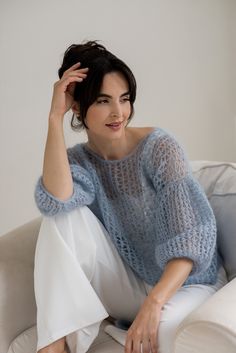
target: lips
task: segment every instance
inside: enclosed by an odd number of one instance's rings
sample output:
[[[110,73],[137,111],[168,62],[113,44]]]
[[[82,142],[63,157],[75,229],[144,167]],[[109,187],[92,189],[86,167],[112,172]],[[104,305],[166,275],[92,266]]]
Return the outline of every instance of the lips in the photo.
[[[113,122],[115,123],[106,124],[106,126],[111,126],[115,127],[120,125],[122,122]]]

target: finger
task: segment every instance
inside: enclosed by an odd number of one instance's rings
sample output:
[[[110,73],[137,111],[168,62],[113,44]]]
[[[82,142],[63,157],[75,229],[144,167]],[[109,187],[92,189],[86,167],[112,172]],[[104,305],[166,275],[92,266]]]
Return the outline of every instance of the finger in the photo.
[[[65,76],[72,72],[86,72],[90,69],[87,67],[78,69],[78,65],[76,64],[72,66],[69,69],[65,70],[62,76]],[[78,64],[80,64],[79,62]]]
[[[75,72],[86,72],[90,69],[87,67],[79,69],[76,70],[72,70]]]
[[[125,353],[132,353],[132,339],[131,339],[127,336],[125,344]]]
[[[150,345],[149,340],[143,339],[142,342],[142,352],[145,353],[150,353]]]
[[[61,90],[61,89],[65,92],[70,84],[74,82],[82,82],[83,80],[83,78],[74,76],[69,76],[71,77],[68,77],[61,81],[58,81],[54,86]]]
[[[84,80],[81,78],[75,78],[75,80],[70,82],[66,87],[66,89],[65,90],[70,94],[73,96],[77,81],[79,83],[80,83]]]
[[[154,336],[153,334],[150,338],[150,342],[151,352],[154,353],[158,353],[157,337],[156,333]]]
[[[64,87],[65,86],[66,86],[72,82],[78,81],[76,82],[82,82],[84,78],[82,77],[72,76],[68,76],[70,77],[67,77],[63,80],[61,81]]]
[[[67,73],[64,75],[63,73],[64,77],[66,76],[75,75],[81,74],[79,75],[87,75],[87,72],[89,68],[83,68],[85,69],[75,70]]]
[[[79,70],[68,72],[64,72],[64,73],[61,78],[61,80],[65,79],[67,77],[74,76],[78,76],[86,78],[87,76],[87,71],[89,70],[84,69],[82,72],[82,68],[81,70]]]
[[[66,76],[66,77],[75,76],[87,77],[87,73],[73,71],[73,72],[68,73]]]
[[[74,70],[80,66],[81,64],[81,62],[77,62],[77,63],[73,65],[63,72],[65,73],[70,72]]]
[[[138,353],[142,352],[141,347],[141,341],[140,339],[136,339],[134,340],[133,341],[133,348],[132,353]]]

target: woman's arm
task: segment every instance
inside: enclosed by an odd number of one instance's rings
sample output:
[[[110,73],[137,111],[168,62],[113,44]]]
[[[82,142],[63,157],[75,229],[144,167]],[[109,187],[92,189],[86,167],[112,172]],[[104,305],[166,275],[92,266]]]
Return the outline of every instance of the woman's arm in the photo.
[[[166,265],[165,269],[158,283],[154,286],[141,307],[135,319],[127,332],[127,337],[125,347],[125,353],[141,352],[141,342],[142,344],[142,349],[143,353],[149,353],[151,348],[152,353],[158,353],[157,344],[157,336],[161,313],[161,310],[164,305],[169,299],[183,284],[192,270],[193,262],[186,258],[171,259]]]
[[[162,307],[183,284],[188,277],[192,269],[193,265],[192,260],[185,258],[179,258],[177,259],[173,259],[168,262],[162,275],[158,282],[153,288],[149,295],[154,301]]]
[[[171,135],[166,134],[159,139],[149,155],[153,156],[149,160],[153,183],[158,197],[158,202],[156,214],[156,237],[160,240],[155,247],[155,255],[158,267],[163,270],[162,275],[145,300],[127,334],[125,353],[135,353],[140,352],[141,342],[143,353],[149,353],[151,348],[152,353],[157,353],[157,336],[162,307],[175,293],[191,275],[205,273],[211,264],[216,245],[216,225],[213,212],[205,195],[198,182],[193,178],[190,166],[183,149]],[[213,279],[214,273],[210,273]]]
[[[65,71],[61,79],[54,84],[54,88],[49,117],[48,132],[44,155],[43,174],[42,181],[45,188],[55,197],[61,200],[67,200],[72,196],[73,190],[73,182],[66,150],[63,128],[63,121],[65,113],[70,109],[73,103],[73,94],[76,82],[81,82],[87,75],[88,68],[78,69],[81,63],[77,63]]]
[[[195,275],[199,275],[198,281],[206,281],[214,283],[217,271],[216,246],[216,222],[214,214],[206,195],[200,184],[193,176],[190,165],[185,152],[176,139],[171,135],[166,133],[160,138],[160,142],[153,149],[151,161],[153,166],[153,175],[152,179],[158,198],[156,210],[156,238],[160,240],[155,247],[155,257],[158,265],[163,271],[166,267],[166,265],[170,260],[178,258],[187,258],[193,260],[193,266],[188,279],[188,285],[193,280]]]
[[[47,139],[45,149],[44,156],[43,173],[42,180],[45,187],[53,196],[61,200],[65,200],[71,197],[73,190],[73,183],[70,169],[67,154],[64,137],[63,128],[63,117],[57,116],[53,114],[49,116],[48,131]]]

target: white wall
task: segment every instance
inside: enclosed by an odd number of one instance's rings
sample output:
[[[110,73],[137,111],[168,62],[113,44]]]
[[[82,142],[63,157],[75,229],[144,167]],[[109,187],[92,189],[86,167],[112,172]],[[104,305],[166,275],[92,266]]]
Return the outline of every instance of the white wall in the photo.
[[[47,129],[47,121],[51,98],[53,82],[57,80],[57,70],[61,62],[64,51],[71,43],[78,43],[85,39],[100,39],[102,44],[125,61],[133,71],[138,83],[138,93],[136,105],[136,116],[132,122],[132,126],[160,126],[173,132],[185,148],[190,159],[200,159],[236,161],[236,152],[234,143],[236,134],[235,73],[235,8],[235,0],[121,0],[117,1],[105,0],[93,1],[67,0],[36,1],[30,0],[1,0],[0,9],[0,61],[1,67],[0,146],[1,179],[0,188],[0,235],[5,232],[39,215],[33,200],[34,186],[42,168],[43,152]],[[85,136],[69,131],[69,114],[64,121],[68,146],[83,140]]]
[[[230,30],[232,47],[233,54],[231,57],[232,61],[231,65],[232,69],[232,93],[233,109],[234,129],[235,132],[234,137],[234,151],[236,151],[236,1],[232,0],[231,15],[230,19],[231,19],[230,25],[231,24]]]

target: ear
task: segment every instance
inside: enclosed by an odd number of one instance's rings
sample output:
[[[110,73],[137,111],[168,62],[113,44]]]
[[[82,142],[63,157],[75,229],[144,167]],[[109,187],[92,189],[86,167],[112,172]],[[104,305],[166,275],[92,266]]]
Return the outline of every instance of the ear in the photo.
[[[72,104],[71,109],[72,110],[74,114],[79,115],[80,115],[80,108],[78,102],[74,101]]]

